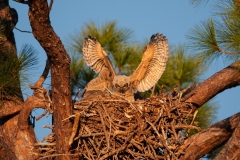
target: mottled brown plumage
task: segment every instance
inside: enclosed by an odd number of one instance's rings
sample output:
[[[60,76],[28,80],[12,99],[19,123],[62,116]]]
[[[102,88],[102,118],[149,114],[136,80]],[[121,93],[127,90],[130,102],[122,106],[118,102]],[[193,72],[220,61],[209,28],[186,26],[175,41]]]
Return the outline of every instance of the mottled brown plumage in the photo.
[[[91,67],[95,72],[99,73],[98,77],[89,82],[85,89],[85,92],[96,90],[97,91],[102,90],[103,92],[105,87],[112,91],[120,94],[130,101],[134,101],[134,94],[136,91],[143,92],[148,90],[154,86],[160,78],[165,69],[167,60],[168,59],[169,49],[168,42],[165,36],[159,33],[152,35],[149,43],[146,47],[143,54],[142,60],[137,68],[129,77],[121,75],[116,75],[115,71],[113,67],[107,54],[98,41],[94,37],[90,36],[86,39],[83,45],[83,57],[87,65]]]

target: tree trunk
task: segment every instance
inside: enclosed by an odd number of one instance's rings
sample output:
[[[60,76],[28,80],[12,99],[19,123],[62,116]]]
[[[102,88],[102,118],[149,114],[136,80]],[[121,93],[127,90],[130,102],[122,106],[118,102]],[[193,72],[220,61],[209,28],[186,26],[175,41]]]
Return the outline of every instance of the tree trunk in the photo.
[[[32,159],[36,157],[33,149],[33,145],[36,141],[34,134],[33,128],[31,127],[28,128],[30,134],[26,134],[18,128],[18,121],[19,115],[14,114],[6,117],[2,116],[0,120],[0,134],[1,132],[0,138],[3,143],[0,144],[1,150],[4,150],[3,154],[10,153],[10,155],[3,158],[10,159],[15,159],[16,157],[19,159]],[[9,7],[8,0],[0,0],[0,12],[1,24],[4,28],[2,31],[1,35],[0,50],[1,56],[7,56],[2,53],[7,53],[12,55],[17,56],[16,51],[15,41],[14,37],[13,30],[18,20],[18,18],[16,10]],[[14,100],[7,97],[2,97],[1,110],[5,110],[3,109],[6,108],[10,111],[10,110],[19,112],[19,109],[21,109],[21,103],[23,103],[23,98],[20,87],[20,81],[19,84],[14,88],[16,95],[14,95]],[[13,107],[17,105],[19,106],[17,110]],[[3,95],[6,96],[8,95]]]
[[[29,15],[30,23],[32,28],[32,32],[35,37],[46,52],[50,63],[51,74],[52,96],[53,112],[54,128],[53,130],[55,134],[56,142],[57,153],[64,155],[70,153],[68,143],[69,135],[71,134],[72,124],[69,120],[63,122],[62,120],[68,118],[72,113],[72,107],[70,81],[70,58],[67,53],[60,39],[54,31],[51,25],[49,17],[50,10],[47,3],[47,0],[28,0],[29,10]],[[69,156],[60,156],[57,158],[64,159],[69,159]]]

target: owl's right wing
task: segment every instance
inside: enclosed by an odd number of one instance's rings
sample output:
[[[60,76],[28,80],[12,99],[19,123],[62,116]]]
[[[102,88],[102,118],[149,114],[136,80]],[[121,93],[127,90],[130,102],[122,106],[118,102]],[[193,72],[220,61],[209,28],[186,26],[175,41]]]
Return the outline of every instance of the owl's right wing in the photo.
[[[163,73],[165,69],[167,60],[168,58],[169,50],[168,41],[164,35],[158,33],[153,35],[152,36],[149,43],[145,49],[143,55],[141,62],[137,68],[132,74],[130,77],[130,81],[132,82],[134,87],[137,91],[142,92],[146,91],[153,87],[158,81]]]
[[[97,41],[95,37],[91,36],[88,36],[88,38],[85,38],[82,49],[83,57],[87,65],[89,66],[97,73],[101,72],[101,70],[105,67],[109,70],[113,78],[116,75],[115,71],[106,52],[105,51],[101,46],[101,44]]]

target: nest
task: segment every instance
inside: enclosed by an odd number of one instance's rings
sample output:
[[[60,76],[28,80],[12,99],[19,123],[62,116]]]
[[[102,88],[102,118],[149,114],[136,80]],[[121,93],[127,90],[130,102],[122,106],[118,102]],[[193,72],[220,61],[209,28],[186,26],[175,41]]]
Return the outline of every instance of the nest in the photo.
[[[97,159],[101,160],[106,159],[178,159],[181,153],[178,152],[178,147],[188,135],[188,132],[192,129],[200,129],[193,124],[192,105],[181,103],[179,97],[166,94],[162,94],[159,96],[144,100],[139,100],[131,103],[119,97],[109,98],[105,97],[101,98],[88,99],[77,102],[74,106],[76,110],[75,113],[75,124],[74,124],[72,137],[70,137],[70,145],[72,141],[77,145],[75,153],[78,153],[78,158],[85,159]]]

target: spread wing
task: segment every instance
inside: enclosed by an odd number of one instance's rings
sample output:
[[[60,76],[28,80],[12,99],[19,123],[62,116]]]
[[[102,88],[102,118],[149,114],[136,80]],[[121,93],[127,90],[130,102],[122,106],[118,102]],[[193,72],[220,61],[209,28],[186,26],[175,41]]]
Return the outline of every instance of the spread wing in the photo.
[[[101,72],[101,70],[105,67],[109,70],[113,78],[116,74],[114,69],[107,54],[103,48],[102,48],[100,44],[96,39],[96,38],[92,36],[88,36],[88,38],[85,38],[82,49],[83,57],[87,65],[89,66],[97,73]]]
[[[130,79],[134,86],[139,92],[143,92],[148,90],[155,85],[160,78],[164,71],[166,66],[167,58],[168,60],[169,49],[168,42],[165,36],[161,35],[163,34],[155,34],[151,36],[150,42],[146,48],[145,48],[141,62],[137,68],[130,77]]]

